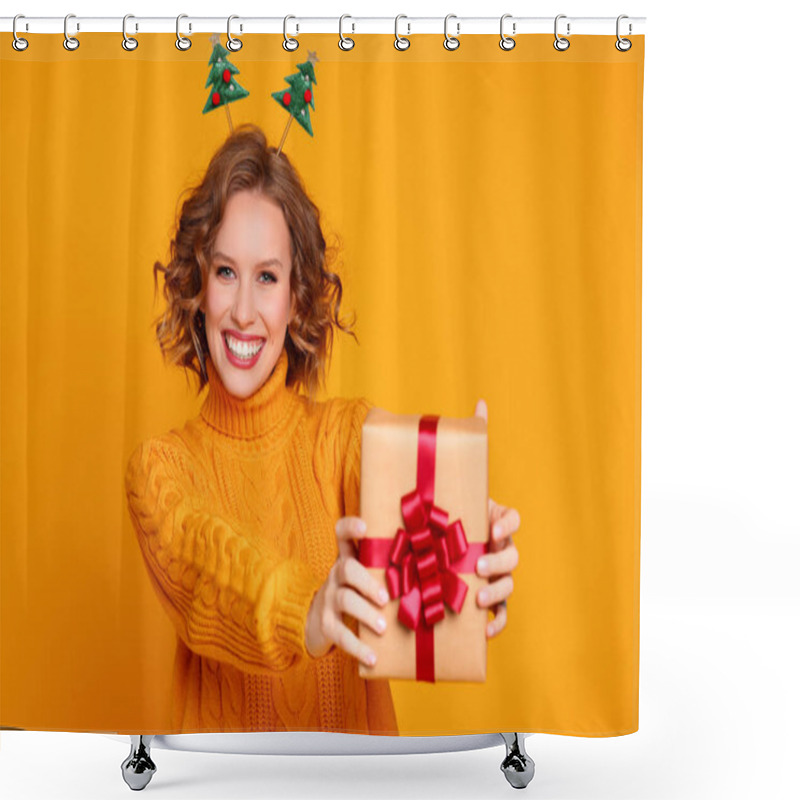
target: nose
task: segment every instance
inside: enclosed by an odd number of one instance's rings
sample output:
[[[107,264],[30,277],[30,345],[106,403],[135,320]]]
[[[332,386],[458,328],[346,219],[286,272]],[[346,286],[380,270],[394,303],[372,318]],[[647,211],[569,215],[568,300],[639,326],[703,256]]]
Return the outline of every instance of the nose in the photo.
[[[255,321],[255,303],[252,289],[245,281],[241,281],[238,287],[232,312],[232,319],[240,328],[245,328]]]

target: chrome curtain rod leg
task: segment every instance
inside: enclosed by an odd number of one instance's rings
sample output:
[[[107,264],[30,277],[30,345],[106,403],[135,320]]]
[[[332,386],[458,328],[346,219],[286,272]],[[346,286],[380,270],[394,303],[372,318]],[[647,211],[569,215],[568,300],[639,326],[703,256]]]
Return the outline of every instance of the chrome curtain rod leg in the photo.
[[[154,735],[131,735],[131,750],[129,756],[121,765],[123,778],[130,788],[137,791],[146,788],[157,768],[150,756],[150,744]]]
[[[501,733],[506,747],[506,756],[500,767],[510,785],[515,788],[522,789],[526,787],[534,777],[535,767],[534,761],[528,756],[525,750],[523,733]]]

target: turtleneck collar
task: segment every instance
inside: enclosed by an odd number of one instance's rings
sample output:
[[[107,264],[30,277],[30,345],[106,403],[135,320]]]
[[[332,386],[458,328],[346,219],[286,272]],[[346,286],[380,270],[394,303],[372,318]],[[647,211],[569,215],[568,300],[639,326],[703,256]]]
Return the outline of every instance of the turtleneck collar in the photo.
[[[257,392],[245,399],[236,398],[227,391],[209,355],[206,360],[209,390],[200,412],[203,419],[212,427],[223,434],[239,439],[255,439],[273,434],[283,426],[297,396],[286,384],[288,365],[288,355],[284,347],[270,376]]]

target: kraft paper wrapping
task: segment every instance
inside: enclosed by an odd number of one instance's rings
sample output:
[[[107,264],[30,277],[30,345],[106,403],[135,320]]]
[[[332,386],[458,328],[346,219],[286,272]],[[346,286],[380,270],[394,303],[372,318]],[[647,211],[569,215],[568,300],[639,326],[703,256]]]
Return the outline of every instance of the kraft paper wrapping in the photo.
[[[367,537],[394,539],[398,529],[405,527],[401,509],[401,498],[417,486],[418,437],[421,415],[397,415],[379,408],[371,408],[366,417],[362,431],[360,514],[367,524]],[[488,438],[486,421],[476,416],[467,418],[439,417],[436,433],[434,504],[449,513],[449,523],[460,518],[468,543],[488,543]],[[477,606],[477,594],[488,582],[486,578],[459,572],[458,576],[468,585],[468,592],[460,614],[445,607],[445,618],[434,625],[434,672],[436,681],[469,681],[482,682],[486,680],[486,631],[488,610]],[[374,668],[359,664],[361,677],[412,679],[417,678],[416,633],[398,621],[399,597],[389,601],[382,611],[387,623],[386,632],[379,634],[360,622],[358,635],[378,656]],[[384,567],[367,567],[370,572],[388,592]]]

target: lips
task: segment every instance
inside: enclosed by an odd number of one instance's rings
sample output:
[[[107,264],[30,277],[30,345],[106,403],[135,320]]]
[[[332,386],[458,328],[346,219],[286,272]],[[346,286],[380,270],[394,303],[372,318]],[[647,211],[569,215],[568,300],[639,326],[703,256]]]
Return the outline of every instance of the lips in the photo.
[[[263,337],[234,333],[230,331],[224,331],[222,335],[228,360],[237,367],[247,369],[252,368],[257,362],[266,342]]]
[[[244,342],[257,341],[263,341],[264,337],[253,335],[246,334],[228,329],[223,331],[223,335],[228,335],[236,339]]]

